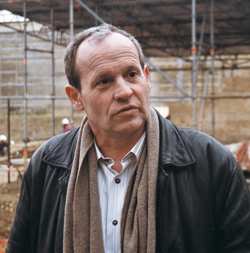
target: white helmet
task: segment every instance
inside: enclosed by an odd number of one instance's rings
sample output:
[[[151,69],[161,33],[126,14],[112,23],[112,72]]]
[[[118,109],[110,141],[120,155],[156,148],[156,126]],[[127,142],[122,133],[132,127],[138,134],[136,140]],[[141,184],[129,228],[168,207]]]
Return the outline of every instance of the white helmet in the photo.
[[[0,141],[6,141],[7,139],[8,138],[4,135],[0,135]]]
[[[69,124],[69,120],[66,118],[65,117],[62,121],[63,126],[64,125]]]

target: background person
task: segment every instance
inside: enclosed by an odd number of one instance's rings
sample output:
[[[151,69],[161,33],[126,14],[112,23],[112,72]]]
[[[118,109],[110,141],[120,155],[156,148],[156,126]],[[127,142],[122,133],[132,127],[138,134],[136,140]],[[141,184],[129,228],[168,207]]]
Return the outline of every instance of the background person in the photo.
[[[66,118],[65,117],[62,121],[63,129],[63,133],[70,131],[72,127],[71,126],[69,123],[69,120]]]
[[[8,146],[7,138],[6,136],[2,134],[1,136],[0,134],[0,153],[3,157],[7,152]]]

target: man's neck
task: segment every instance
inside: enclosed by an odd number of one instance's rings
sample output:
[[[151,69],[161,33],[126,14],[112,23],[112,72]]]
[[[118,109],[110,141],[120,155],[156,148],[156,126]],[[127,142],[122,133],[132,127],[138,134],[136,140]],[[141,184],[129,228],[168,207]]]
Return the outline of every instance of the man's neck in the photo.
[[[108,157],[113,159],[115,163],[112,167],[112,169],[116,170],[118,173],[121,172],[122,168],[121,162],[124,156],[131,150],[141,137],[143,133],[142,131],[139,135],[138,133],[135,135],[129,136],[123,135],[125,136],[120,136],[120,138],[96,138],[96,142],[100,150],[104,157]]]

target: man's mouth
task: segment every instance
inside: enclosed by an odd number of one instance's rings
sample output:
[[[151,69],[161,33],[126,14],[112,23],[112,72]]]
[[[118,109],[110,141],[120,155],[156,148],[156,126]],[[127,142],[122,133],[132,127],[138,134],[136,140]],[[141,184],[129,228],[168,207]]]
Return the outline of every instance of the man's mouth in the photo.
[[[120,109],[117,113],[118,114],[122,114],[126,115],[133,114],[138,108],[134,106],[126,106],[128,107],[124,107]]]

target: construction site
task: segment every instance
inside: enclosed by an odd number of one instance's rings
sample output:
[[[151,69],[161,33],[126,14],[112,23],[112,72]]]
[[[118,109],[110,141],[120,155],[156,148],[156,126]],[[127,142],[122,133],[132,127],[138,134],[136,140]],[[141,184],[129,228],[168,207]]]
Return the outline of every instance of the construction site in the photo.
[[[75,34],[87,28],[104,23],[110,23],[132,34],[141,44],[149,71],[151,87],[150,103],[178,126],[196,129],[205,132],[230,148],[234,145],[231,151],[236,155],[240,148],[244,149],[244,154],[241,154],[242,167],[246,172],[250,171],[249,159],[243,157],[248,151],[250,135],[250,2],[241,0],[105,0],[85,1],[81,0],[0,0],[0,112],[1,118],[0,135],[5,135],[9,143],[7,151],[0,158],[0,244],[6,245],[19,194],[22,174],[30,158],[36,149],[52,136],[62,133],[62,119],[67,117],[73,127],[80,126],[84,113],[73,109],[64,88],[68,83],[64,71],[63,59],[66,47]],[[14,144],[10,144],[11,139]]]

